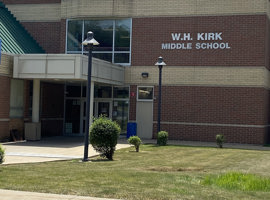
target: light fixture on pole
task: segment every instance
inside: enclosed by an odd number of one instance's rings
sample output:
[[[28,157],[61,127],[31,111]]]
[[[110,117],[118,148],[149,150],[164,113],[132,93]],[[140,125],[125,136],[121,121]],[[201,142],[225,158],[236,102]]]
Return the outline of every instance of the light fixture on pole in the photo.
[[[162,78],[162,67],[166,65],[165,62],[164,62],[162,57],[161,56],[158,58],[158,62],[155,65],[159,67],[159,87],[158,102],[158,120],[157,129],[157,133],[160,132],[160,127],[161,111],[161,94]]]
[[[86,103],[86,122],[85,133],[84,156],[83,160],[84,162],[88,161],[88,157],[89,141],[89,135],[90,109],[90,104],[91,86],[91,82],[92,64],[92,54],[93,46],[95,45],[99,45],[99,43],[92,37],[94,36],[93,32],[89,31],[87,34],[87,38],[84,40],[82,44],[86,47],[88,48],[88,73],[87,84]]]

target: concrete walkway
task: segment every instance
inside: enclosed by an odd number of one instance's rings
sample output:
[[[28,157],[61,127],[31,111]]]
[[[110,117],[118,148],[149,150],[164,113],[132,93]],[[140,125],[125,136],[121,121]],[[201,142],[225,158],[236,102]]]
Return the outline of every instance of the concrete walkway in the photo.
[[[79,159],[83,158],[84,152],[84,137],[51,137],[49,138],[44,138],[40,141],[26,141],[6,143],[2,144],[6,151],[5,162],[2,164],[11,164],[26,163],[43,162],[60,160]],[[130,146],[125,139],[120,139],[116,148],[118,149],[125,148]],[[91,145],[89,145],[89,157],[93,157],[99,154],[93,149]]]
[[[117,200],[115,199],[102,198],[88,197],[82,196],[68,195],[64,195],[52,194],[44,193],[28,192],[20,191],[4,190],[0,189],[0,199],[3,200]]]

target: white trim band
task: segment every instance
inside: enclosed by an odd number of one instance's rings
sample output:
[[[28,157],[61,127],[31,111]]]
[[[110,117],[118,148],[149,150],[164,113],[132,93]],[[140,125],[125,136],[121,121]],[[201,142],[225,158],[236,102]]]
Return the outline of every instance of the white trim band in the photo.
[[[0,117],[0,122],[9,122],[11,120],[7,118],[3,118],[1,119]]]
[[[256,125],[240,124],[226,124],[210,123],[199,123],[183,122],[161,122],[161,124],[165,124],[172,125],[174,124],[179,125],[183,125],[200,126],[218,126],[222,127],[220,126],[227,127],[235,127],[252,128],[265,128],[270,126],[270,125]],[[155,123],[157,123],[157,121],[152,122]]]

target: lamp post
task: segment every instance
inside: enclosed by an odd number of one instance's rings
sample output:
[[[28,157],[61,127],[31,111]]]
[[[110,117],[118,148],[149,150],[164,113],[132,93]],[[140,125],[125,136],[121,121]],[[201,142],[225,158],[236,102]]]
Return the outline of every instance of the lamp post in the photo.
[[[164,62],[162,57],[161,56],[158,58],[158,62],[154,65],[157,65],[159,68],[159,87],[158,102],[158,120],[157,129],[157,133],[160,132],[160,127],[161,111],[161,94],[162,78],[162,67],[166,65],[165,62]]]
[[[83,161],[86,162],[88,161],[88,157],[89,141],[89,131],[90,113],[90,104],[91,86],[91,81],[92,63],[92,55],[93,45],[99,45],[99,43],[92,37],[94,36],[93,32],[89,31],[87,34],[87,38],[84,40],[82,44],[86,47],[88,48],[88,73],[87,84],[86,103],[86,126],[85,131],[86,129],[85,135],[84,154],[84,156]]]

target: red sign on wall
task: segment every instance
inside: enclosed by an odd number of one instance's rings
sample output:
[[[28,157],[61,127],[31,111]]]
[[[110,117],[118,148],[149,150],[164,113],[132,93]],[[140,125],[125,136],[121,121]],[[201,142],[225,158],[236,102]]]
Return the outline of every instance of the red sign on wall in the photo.
[[[135,92],[131,92],[130,95],[131,97],[135,97]]]

